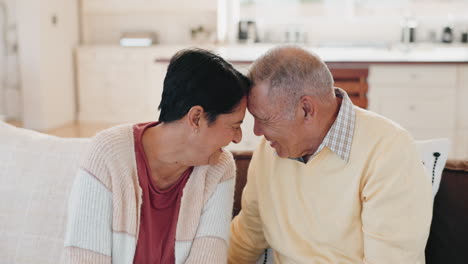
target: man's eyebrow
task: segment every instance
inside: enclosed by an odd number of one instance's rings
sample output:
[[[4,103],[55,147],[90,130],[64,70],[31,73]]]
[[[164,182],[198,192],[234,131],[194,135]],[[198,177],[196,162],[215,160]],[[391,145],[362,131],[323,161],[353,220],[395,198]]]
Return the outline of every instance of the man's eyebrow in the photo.
[[[256,119],[261,119],[259,117],[254,114],[250,112],[251,115]]]
[[[250,113],[254,118],[259,120],[263,122],[265,121],[269,121],[265,118],[261,118],[251,113]]]

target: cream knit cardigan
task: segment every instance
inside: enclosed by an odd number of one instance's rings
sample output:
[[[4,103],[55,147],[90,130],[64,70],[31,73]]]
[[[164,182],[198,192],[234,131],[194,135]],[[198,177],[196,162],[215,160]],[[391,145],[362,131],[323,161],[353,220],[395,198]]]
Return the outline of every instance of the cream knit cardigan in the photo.
[[[122,125],[104,131],[95,136],[77,174],[69,199],[68,220],[65,241],[66,263],[94,263],[132,264],[138,238],[142,198],[142,190],[139,185],[136,165],[133,129],[133,125]],[[229,240],[229,225],[231,220],[235,182],[235,165],[232,155],[224,150],[217,165],[195,167],[183,191],[176,232],[175,253],[175,263],[227,263],[227,244]]]

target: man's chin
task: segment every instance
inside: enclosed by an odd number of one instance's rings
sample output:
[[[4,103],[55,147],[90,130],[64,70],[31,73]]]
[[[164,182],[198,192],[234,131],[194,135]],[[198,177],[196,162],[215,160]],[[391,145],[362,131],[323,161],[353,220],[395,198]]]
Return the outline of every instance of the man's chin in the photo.
[[[281,150],[275,149],[275,153],[276,153],[278,157],[283,158],[288,158],[288,157],[287,153],[282,152]]]
[[[284,152],[280,147],[278,143],[274,142],[270,142],[270,147],[274,149],[277,156],[281,158],[288,158],[288,153]]]

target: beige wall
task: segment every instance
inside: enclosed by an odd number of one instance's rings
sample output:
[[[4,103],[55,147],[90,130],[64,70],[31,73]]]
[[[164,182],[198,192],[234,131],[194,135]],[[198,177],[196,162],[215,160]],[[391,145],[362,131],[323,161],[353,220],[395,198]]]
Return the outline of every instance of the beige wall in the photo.
[[[17,5],[18,33],[19,37],[19,50],[23,98],[23,122],[25,127],[40,130],[48,130],[74,121],[76,112],[75,105],[75,96],[73,50],[78,44],[78,12],[76,0],[45,0],[41,1],[31,0],[18,0]],[[56,23],[53,23],[53,17],[56,17]]]
[[[155,32],[158,37],[158,43],[165,44],[185,44],[190,43],[191,39],[190,30],[201,25],[212,32],[212,39],[216,38],[217,24],[217,9],[218,1],[227,1],[225,0],[155,0],[151,1],[131,0],[82,0],[82,28],[83,44],[111,44],[118,45],[122,32],[143,31],[148,31]]]
[[[7,16],[3,17],[4,13],[2,12],[0,16],[0,115],[8,119],[16,119],[20,118],[21,114],[20,86],[18,72],[17,42],[16,21],[16,0],[0,0],[1,4],[5,7],[6,15]]]

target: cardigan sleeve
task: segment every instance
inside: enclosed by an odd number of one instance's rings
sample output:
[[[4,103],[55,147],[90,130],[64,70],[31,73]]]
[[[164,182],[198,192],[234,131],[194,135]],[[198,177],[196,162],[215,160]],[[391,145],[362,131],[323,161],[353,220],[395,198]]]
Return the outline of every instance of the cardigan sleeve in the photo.
[[[232,156],[223,167],[225,168],[223,174],[214,191],[205,204],[201,215],[199,224],[196,235],[191,248],[190,253],[185,263],[187,264],[196,263],[216,264],[227,262],[227,247],[229,239],[229,225],[232,218],[232,213],[234,196],[235,180],[235,165]]]
[[[99,181],[87,171],[79,169],[70,194],[68,211],[66,235],[65,236],[65,263],[74,264],[96,263],[101,264],[111,264],[112,234],[112,196],[110,191]]]
[[[65,263],[72,264],[85,264],[89,263],[108,264],[112,262],[111,258],[112,252],[112,222],[113,204],[110,178],[105,157],[107,142],[103,142],[100,137],[95,137],[91,142],[87,151],[84,156],[74,181],[69,198],[68,205],[67,223],[64,243],[65,249]]]
[[[242,195],[242,208],[239,214],[234,219],[231,224],[231,238],[229,248],[229,258],[228,263],[236,264],[239,263],[255,263],[262,253],[268,246],[263,233],[263,224],[259,212],[256,187],[257,181],[257,169],[261,169],[261,164],[259,164],[258,155],[259,147],[253,156],[248,171],[248,179]]]
[[[364,244],[364,263],[371,264],[377,263],[382,264],[400,263],[417,264],[424,264],[424,251],[430,228],[432,213],[432,195],[430,179],[426,174],[413,140],[407,132],[403,131],[381,146],[363,180],[361,193],[362,209],[361,215]]]

